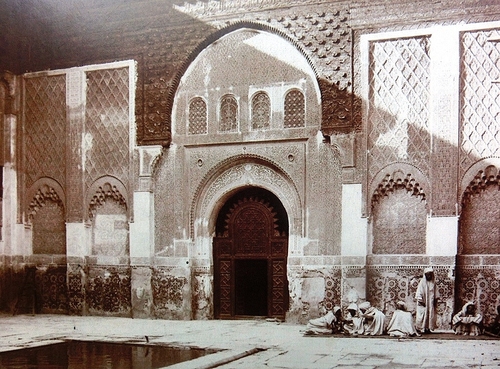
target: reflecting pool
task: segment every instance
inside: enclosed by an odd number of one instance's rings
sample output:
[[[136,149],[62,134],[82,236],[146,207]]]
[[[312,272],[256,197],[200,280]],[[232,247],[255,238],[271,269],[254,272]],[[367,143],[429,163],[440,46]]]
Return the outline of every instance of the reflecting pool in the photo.
[[[30,348],[0,353],[0,368],[5,369],[155,369],[194,359],[215,352],[214,350],[207,350],[196,348],[174,347],[155,345],[142,345],[118,343],[91,342],[81,341],[68,341],[61,343],[53,344],[34,348]]]

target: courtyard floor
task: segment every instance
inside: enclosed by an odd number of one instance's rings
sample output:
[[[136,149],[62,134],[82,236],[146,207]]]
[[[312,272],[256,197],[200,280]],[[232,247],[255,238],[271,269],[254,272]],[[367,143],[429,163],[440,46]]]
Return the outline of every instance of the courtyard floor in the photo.
[[[0,315],[0,352],[54,343],[63,340],[85,340],[142,344],[165,344],[171,346],[185,346],[201,348],[220,349],[221,351],[191,361],[169,366],[168,369],[205,368],[246,368],[250,369],[271,368],[298,369],[327,368],[354,368],[363,369],[386,368],[500,368],[500,340],[489,336],[471,337],[456,336],[450,332],[438,332],[420,337],[399,339],[387,336],[373,337],[348,337],[340,336],[304,337],[301,333],[302,325],[263,320],[233,320],[181,321],[52,315]]]

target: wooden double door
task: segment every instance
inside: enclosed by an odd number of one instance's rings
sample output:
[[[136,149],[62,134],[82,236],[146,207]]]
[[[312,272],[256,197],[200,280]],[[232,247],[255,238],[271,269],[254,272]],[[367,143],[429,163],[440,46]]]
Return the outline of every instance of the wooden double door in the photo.
[[[224,229],[213,240],[214,260],[214,309],[215,317],[221,319],[229,319],[241,317],[273,317],[283,319],[288,308],[289,301],[286,263],[288,250],[288,235],[280,230],[276,213],[269,204],[258,198],[246,198],[239,201],[225,214]]]

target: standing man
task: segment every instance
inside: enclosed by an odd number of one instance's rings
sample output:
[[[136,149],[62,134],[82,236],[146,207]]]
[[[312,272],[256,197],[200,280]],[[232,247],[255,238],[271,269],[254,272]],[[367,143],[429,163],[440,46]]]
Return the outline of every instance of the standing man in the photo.
[[[416,327],[423,333],[429,333],[436,328],[436,319],[437,317],[436,310],[438,298],[438,293],[435,284],[435,277],[433,269],[430,267],[424,268],[424,276],[419,282],[416,293],[417,306],[416,315]]]

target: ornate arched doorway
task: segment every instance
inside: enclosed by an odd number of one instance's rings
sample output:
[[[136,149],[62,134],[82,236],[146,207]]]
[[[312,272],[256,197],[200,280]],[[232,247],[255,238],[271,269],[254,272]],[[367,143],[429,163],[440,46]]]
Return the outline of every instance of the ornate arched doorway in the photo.
[[[258,188],[247,188],[233,195],[220,210],[216,227],[216,236],[213,241],[214,265],[214,307],[215,317],[222,319],[256,316],[284,318],[289,302],[286,266],[288,247],[288,221],[286,213],[279,199],[268,191]]]

